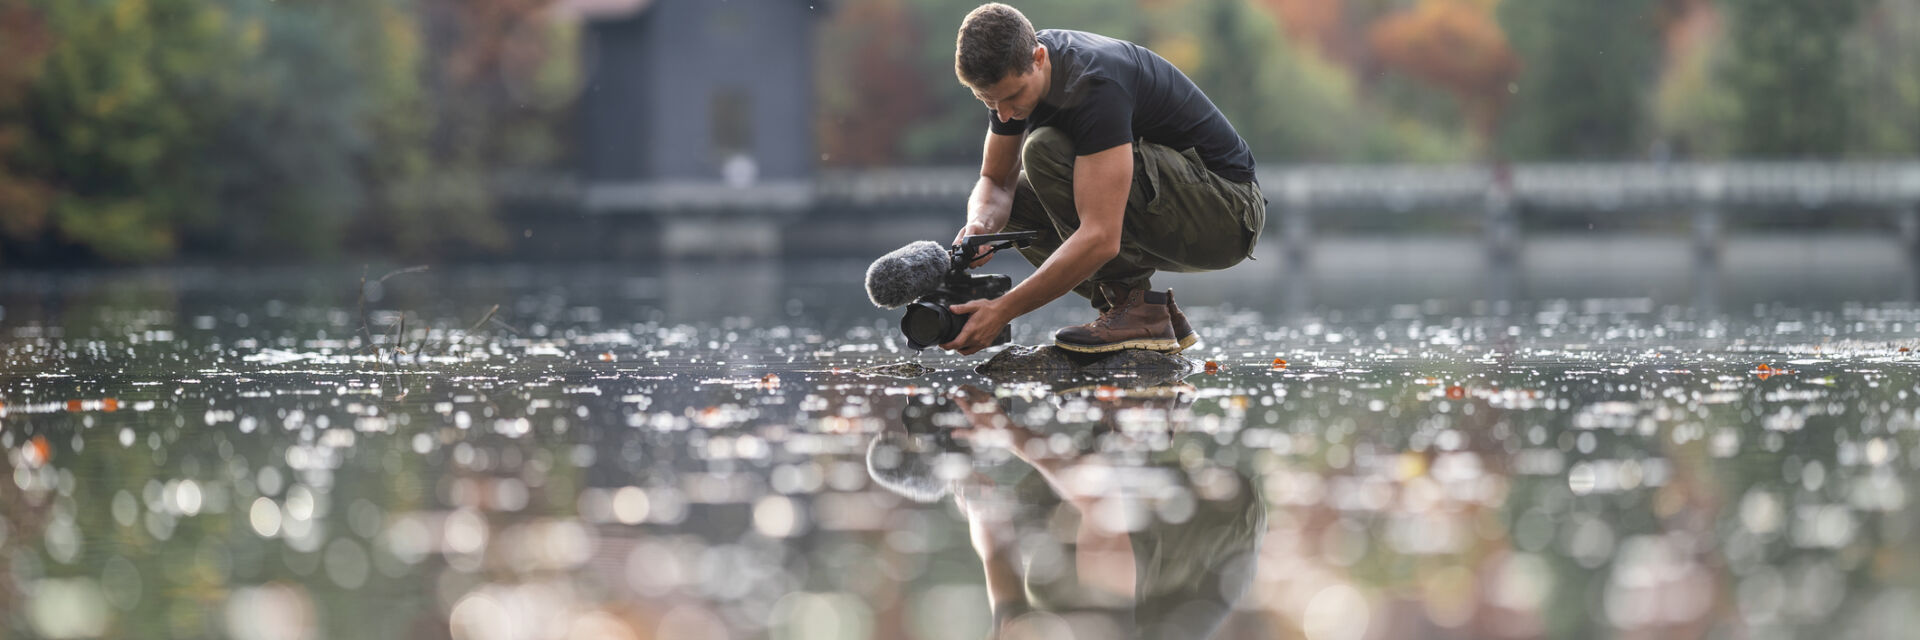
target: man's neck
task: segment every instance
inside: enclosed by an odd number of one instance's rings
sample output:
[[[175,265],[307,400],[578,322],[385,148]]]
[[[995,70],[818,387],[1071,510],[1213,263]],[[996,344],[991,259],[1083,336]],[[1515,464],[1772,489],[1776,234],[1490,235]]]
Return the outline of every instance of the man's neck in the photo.
[[[1052,87],[1051,74],[1052,63],[1054,55],[1052,51],[1048,49],[1048,54],[1042,62],[1039,71],[1041,78],[1042,92],[1039,99],[1040,102],[1045,102],[1048,97],[1050,97]]]

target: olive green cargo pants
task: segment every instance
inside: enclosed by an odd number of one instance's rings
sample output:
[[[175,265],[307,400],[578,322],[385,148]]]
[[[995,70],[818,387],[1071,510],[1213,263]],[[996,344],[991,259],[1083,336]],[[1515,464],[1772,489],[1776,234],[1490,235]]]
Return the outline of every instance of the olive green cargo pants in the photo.
[[[1200,272],[1225,269],[1250,256],[1265,222],[1266,203],[1256,183],[1238,183],[1221,177],[1206,168],[1194,149],[1182,151],[1141,140],[1133,144],[1134,173],[1126,205],[1119,254],[1073,290],[1104,311],[1112,305],[1101,292],[1101,285],[1117,285],[1125,290],[1151,288],[1149,279],[1155,271]],[[1030,131],[1021,149],[1021,170],[1006,231],[1041,231],[1041,237],[1020,252],[1035,266],[1042,264],[1080,226],[1072,185],[1076,155],[1066,134],[1050,126]]]

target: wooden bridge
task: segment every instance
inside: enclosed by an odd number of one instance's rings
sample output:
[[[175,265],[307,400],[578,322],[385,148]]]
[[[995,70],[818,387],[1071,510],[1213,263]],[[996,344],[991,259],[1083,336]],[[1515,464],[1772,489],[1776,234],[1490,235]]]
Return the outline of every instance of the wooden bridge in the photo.
[[[1920,162],[1741,162],[1735,163],[1568,163],[1515,165],[1505,171],[1485,166],[1445,165],[1298,165],[1261,168],[1257,177],[1270,203],[1269,228],[1278,228],[1295,256],[1308,249],[1315,215],[1357,211],[1380,211],[1407,214],[1468,211],[1481,213],[1490,251],[1509,256],[1518,241],[1520,211],[1608,212],[1623,211],[1683,211],[1689,213],[1699,248],[1709,255],[1717,251],[1724,216],[1767,211],[1840,209],[1884,211],[1896,216],[1906,241],[1920,248]],[[826,174],[818,181],[817,206],[885,209],[924,206],[955,207],[964,200],[978,175],[969,169],[904,169]]]
[[[1409,214],[1465,212],[1479,214],[1490,255],[1512,257],[1521,240],[1520,217],[1524,212],[1650,212],[1687,214],[1700,255],[1715,258],[1725,217],[1780,210],[1884,212],[1894,217],[1907,245],[1920,250],[1920,161],[1892,162],[1569,163],[1521,164],[1505,168],[1467,165],[1266,165],[1257,174],[1269,202],[1268,233],[1280,233],[1292,257],[1303,256],[1310,246],[1316,215],[1361,211]],[[978,176],[973,168],[946,168],[823,171],[811,184],[743,185],[676,185],[672,189],[588,184],[576,190],[579,207],[590,214],[647,213],[661,216],[672,229],[676,221],[711,226],[717,217],[730,225],[770,228],[804,217],[935,211],[957,215]]]

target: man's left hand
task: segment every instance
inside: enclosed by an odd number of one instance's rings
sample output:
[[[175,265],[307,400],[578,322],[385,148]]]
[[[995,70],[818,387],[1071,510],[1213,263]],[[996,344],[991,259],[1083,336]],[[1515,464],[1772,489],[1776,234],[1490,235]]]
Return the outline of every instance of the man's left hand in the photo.
[[[956,351],[962,355],[971,355],[990,346],[1001,331],[1012,319],[1006,315],[998,300],[978,299],[952,306],[951,311],[956,314],[970,314],[966,323],[955,339],[939,346],[944,349]]]

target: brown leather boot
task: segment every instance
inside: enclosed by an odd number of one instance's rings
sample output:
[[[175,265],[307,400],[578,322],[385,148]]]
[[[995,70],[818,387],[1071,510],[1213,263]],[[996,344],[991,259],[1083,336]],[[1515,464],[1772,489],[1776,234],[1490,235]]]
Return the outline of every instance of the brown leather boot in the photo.
[[[1113,306],[1093,322],[1064,328],[1056,332],[1056,346],[1071,351],[1086,353],[1101,353],[1130,349],[1142,349],[1166,352],[1179,348],[1174,336],[1168,311],[1167,294],[1141,289],[1126,291],[1111,288],[1103,291]]]
[[[1165,293],[1172,331],[1177,342],[1177,347],[1167,353],[1176,354],[1192,346],[1198,342],[1197,337],[1186,317],[1178,308],[1174,300],[1173,291],[1170,287]]]

